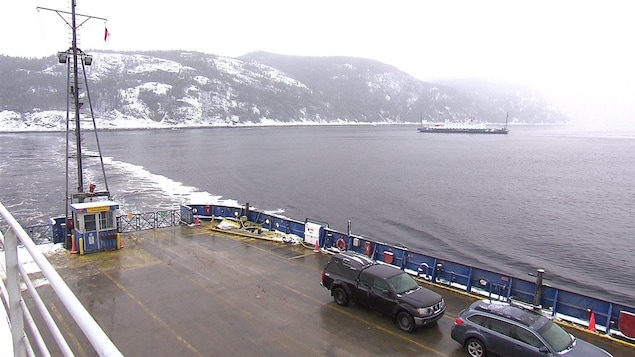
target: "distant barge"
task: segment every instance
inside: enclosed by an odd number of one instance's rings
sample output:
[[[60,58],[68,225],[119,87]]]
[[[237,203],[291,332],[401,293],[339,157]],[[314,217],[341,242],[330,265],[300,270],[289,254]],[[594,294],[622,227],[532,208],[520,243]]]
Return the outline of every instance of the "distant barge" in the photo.
[[[481,134],[506,134],[510,131],[506,128],[486,128],[471,126],[466,126],[444,125],[443,124],[439,126],[434,126],[422,127],[418,128],[419,132],[430,133],[458,133]]]
[[[483,123],[476,123],[471,120],[467,122],[457,123],[446,121],[443,123],[425,123],[422,119],[422,126],[418,128],[419,132],[430,133],[456,133],[479,134],[507,134],[509,131],[507,127],[507,117],[504,128],[489,128]]]

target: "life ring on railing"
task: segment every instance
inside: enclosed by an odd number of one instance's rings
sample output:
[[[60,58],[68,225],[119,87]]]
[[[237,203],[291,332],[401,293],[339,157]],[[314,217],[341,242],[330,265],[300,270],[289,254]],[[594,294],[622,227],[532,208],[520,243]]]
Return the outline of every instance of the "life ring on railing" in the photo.
[[[347,246],[346,242],[343,238],[339,238],[336,242],[336,247],[341,251],[345,251]]]
[[[210,216],[211,214],[211,207],[208,205],[207,204],[204,208],[205,214],[206,216]]]

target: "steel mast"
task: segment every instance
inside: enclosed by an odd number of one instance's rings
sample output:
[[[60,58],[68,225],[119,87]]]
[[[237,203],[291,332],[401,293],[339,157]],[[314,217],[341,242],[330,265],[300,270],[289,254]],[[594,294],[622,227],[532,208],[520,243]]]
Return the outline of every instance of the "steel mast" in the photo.
[[[91,19],[96,19],[107,21],[107,19],[95,16],[76,13],[76,0],[71,0],[71,12],[41,7],[37,7],[37,10],[45,10],[57,13],[71,30],[72,36],[71,47],[65,51],[57,53],[58,62],[67,65],[67,86],[66,141],[66,218],[68,223],[69,215],[69,204],[83,202],[87,199],[91,200],[95,197],[102,196],[110,199],[110,195],[95,120],[94,114],[87,82],[86,67],[92,65],[92,57],[77,47],[77,29]],[[101,166],[104,189],[95,191],[97,185],[90,183],[88,192],[85,191],[84,170],[84,161],[88,158],[98,158]],[[84,139],[82,135],[82,122],[92,122],[92,130],[95,136],[96,153],[90,153],[85,147]],[[74,192],[70,193],[71,179],[71,160],[76,164],[76,185]],[[90,119],[82,119],[82,109],[85,105],[84,100],[87,100],[90,113]],[[84,81],[79,81],[81,76]],[[78,17],[81,22],[77,21]]]

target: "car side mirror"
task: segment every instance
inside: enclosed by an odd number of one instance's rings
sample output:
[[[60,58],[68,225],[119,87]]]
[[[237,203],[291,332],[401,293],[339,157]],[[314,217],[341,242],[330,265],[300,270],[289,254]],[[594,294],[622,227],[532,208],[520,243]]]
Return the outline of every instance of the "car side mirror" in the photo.
[[[381,294],[386,297],[388,298],[392,298],[393,297],[393,293],[388,289],[384,290],[381,290]]]
[[[548,354],[549,353],[549,349],[548,351],[547,347],[543,346],[539,348],[539,352],[544,354]]]

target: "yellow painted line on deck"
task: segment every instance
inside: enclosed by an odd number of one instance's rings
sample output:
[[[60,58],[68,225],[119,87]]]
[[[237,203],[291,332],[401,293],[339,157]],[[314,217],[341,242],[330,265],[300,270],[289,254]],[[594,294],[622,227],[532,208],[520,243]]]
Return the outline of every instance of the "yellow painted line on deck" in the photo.
[[[81,343],[78,341],[74,334],[70,332],[70,328],[65,319],[63,319],[57,308],[54,304],[49,304],[49,311],[56,316],[58,321],[58,325],[61,325],[66,332],[66,335],[71,339],[73,344],[77,350],[79,355],[89,357],[89,355],[83,347]]]
[[[281,284],[279,282],[265,276],[261,278],[268,280],[274,284],[305,298],[305,299],[313,301],[323,306],[343,314],[355,320],[362,322],[390,335],[413,344],[419,347],[441,356],[448,356],[448,355],[429,346],[398,333],[395,330],[389,329],[372,324],[351,312],[345,311],[334,306],[330,303],[325,303],[321,300],[317,299],[312,296],[308,295],[289,286]],[[294,258],[287,258],[270,251],[257,247],[255,248],[267,253],[286,260],[291,260]],[[314,255],[319,253],[310,253]]]
[[[121,284],[108,273],[104,271],[104,275],[110,280],[122,291],[130,298],[136,303],[149,315],[162,326],[174,336],[177,340],[183,344],[191,351],[197,355],[202,357],[203,355],[193,346],[184,338],[181,336],[164,321],[147,307]]]
[[[321,305],[350,317],[350,318],[364,323],[365,324],[370,325],[374,328],[392,336],[399,339],[406,341],[440,356],[448,356],[448,355],[431,347],[427,345],[405,336],[399,333],[393,329],[388,329],[368,322],[353,313],[354,312],[345,311],[337,307],[330,303],[322,303]]]
[[[234,307],[236,311],[239,311],[254,320],[258,320],[255,315],[250,312],[232,301],[222,297],[213,290],[196,280],[191,278],[191,275],[183,274],[172,266],[167,267],[171,270],[177,273],[195,285],[206,291],[220,300],[226,301],[225,303]],[[290,341],[298,343],[297,339],[278,329],[278,332]],[[205,276],[196,271],[193,271],[184,266],[179,264],[179,266],[185,269],[196,275],[205,277]],[[178,253],[171,249],[166,247],[165,250],[178,254]],[[178,264],[177,262],[172,264]]]
[[[419,347],[441,356],[448,356],[448,355],[431,347],[397,333],[396,331],[387,329],[370,323],[364,320],[357,315],[347,311],[343,311],[337,308],[330,303],[324,303],[323,300],[319,300],[311,296],[305,294],[288,286],[280,284],[280,283],[269,278],[263,277],[263,278],[268,280],[274,284],[284,288],[307,299],[333,310],[344,314],[351,318],[369,325],[383,332],[400,339],[411,343]],[[274,256],[291,261],[297,258],[314,254],[324,254],[321,252],[313,252],[290,258],[262,248],[252,245],[252,247],[260,250]],[[258,239],[253,237],[235,237],[234,239],[245,241],[247,240],[244,238],[253,239]],[[443,317],[454,320],[454,317],[446,316]],[[232,233],[227,235],[231,237]]]

